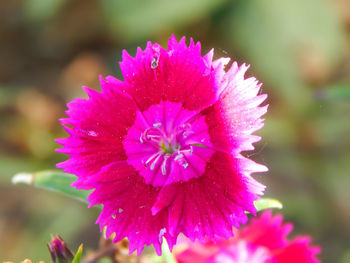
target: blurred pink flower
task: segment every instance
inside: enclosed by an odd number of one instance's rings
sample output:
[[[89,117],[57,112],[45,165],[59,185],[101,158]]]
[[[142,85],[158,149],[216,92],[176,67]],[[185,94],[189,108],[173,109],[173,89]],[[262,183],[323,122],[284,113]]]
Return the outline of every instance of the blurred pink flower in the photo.
[[[320,251],[319,246],[310,246],[311,238],[308,236],[297,236],[292,240],[288,240],[288,236],[292,230],[293,227],[291,223],[287,223],[283,224],[283,217],[279,215],[272,216],[271,211],[266,211],[258,218],[254,219],[231,239],[227,240],[222,240],[215,244],[211,242],[204,244],[185,242],[189,244],[186,249],[176,255],[177,261],[180,263],[272,263],[316,263],[321,262],[315,257]]]
[[[57,150],[70,155],[70,159],[57,165],[66,172],[77,175],[78,179],[73,185],[80,189],[95,189],[88,198],[90,205],[103,204],[103,209],[97,221],[101,229],[107,225],[106,235],[115,234],[115,243],[127,236],[130,242],[130,251],[137,249],[140,254],[145,245],[153,245],[160,255],[163,236],[167,239],[170,249],[176,242],[177,237],[181,231],[192,240],[215,240],[233,236],[232,228],[247,221],[246,211],[256,213],[253,201],[263,194],[264,186],[252,179],[251,172],[266,172],[267,168],[243,157],[240,152],[254,149],[252,144],[261,138],[251,134],[263,126],[263,121],[260,117],[266,112],[267,106],[259,107],[267,95],[258,95],[261,86],[255,78],[243,78],[248,66],[238,66],[235,61],[226,73],[225,68],[230,58],[213,59],[213,49],[202,58],[200,43],[194,43],[192,38],[188,47],[183,37],[179,42],[172,35],[166,50],[157,44],[148,43],[144,51],[138,48],[135,59],[124,50],[121,65],[124,82],[110,76],[101,79],[102,93],[84,87],[90,99],[76,99],[68,104],[67,119],[60,120],[71,137],[56,140],[65,147]]]

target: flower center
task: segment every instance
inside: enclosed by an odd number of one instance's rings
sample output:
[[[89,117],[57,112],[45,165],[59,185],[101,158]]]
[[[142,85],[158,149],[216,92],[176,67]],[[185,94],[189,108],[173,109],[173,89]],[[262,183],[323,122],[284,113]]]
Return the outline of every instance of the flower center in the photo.
[[[171,183],[182,181],[188,181],[189,179],[201,176],[205,172],[206,163],[214,152],[210,148],[210,141],[205,120],[199,113],[183,109],[181,104],[170,102],[162,102],[161,104],[152,106],[147,110],[143,112],[138,112],[134,125],[130,128],[127,135],[124,139],[123,144],[128,158],[128,162],[144,177],[146,182],[155,186],[160,186]]]
[[[191,124],[186,123],[178,127],[168,136],[161,123],[154,123],[153,127],[145,129],[145,131],[141,134],[140,139],[141,144],[149,144],[155,148],[159,148],[157,152],[151,156],[146,162],[144,162],[145,167],[149,167],[150,170],[154,170],[156,166],[157,162],[161,162],[161,173],[166,176],[168,167],[167,163],[170,157],[174,161],[179,163],[183,168],[187,168],[189,164],[186,159],[187,155],[191,156],[193,153],[193,146],[190,144],[186,144],[186,139],[191,133]]]

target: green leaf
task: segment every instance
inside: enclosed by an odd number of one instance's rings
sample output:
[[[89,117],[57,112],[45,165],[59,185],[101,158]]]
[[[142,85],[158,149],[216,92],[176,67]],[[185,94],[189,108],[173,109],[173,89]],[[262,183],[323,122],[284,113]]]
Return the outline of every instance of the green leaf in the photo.
[[[199,147],[204,148],[208,148],[208,146],[198,143],[193,143],[190,145]]]
[[[63,6],[66,1],[67,0],[47,0],[43,1],[39,0],[26,0],[24,3],[24,12],[27,17],[31,20],[41,22],[49,19],[56,15]]]
[[[224,4],[228,2],[227,0],[175,0],[131,0],[127,1],[123,0],[103,0],[101,2],[107,26],[113,31],[113,35],[119,40],[125,40],[129,42],[137,40],[148,39],[153,35],[157,35],[160,32],[172,32],[176,28],[182,27],[199,20],[204,17],[213,12]]]
[[[312,67],[319,72],[328,72],[337,65],[342,58],[345,50],[345,33],[333,2],[326,0],[296,0],[292,1],[286,0],[241,0],[232,5],[230,17],[225,26],[229,38],[245,58],[255,72],[262,76],[263,81],[269,83],[269,87],[282,97],[290,106],[304,114],[304,109],[308,104],[312,95],[305,78]],[[314,63],[315,59],[319,63]]]
[[[57,192],[62,193],[69,196],[81,201],[86,202],[88,201],[86,199],[90,192],[91,191],[82,190],[78,190],[70,186],[76,179],[75,175],[64,173],[59,171],[45,170],[47,171],[42,171],[34,173],[19,173],[15,175],[12,179],[12,183],[16,184],[20,183],[34,186],[40,188]]]
[[[344,99],[349,100],[350,98],[350,83],[338,83],[331,85],[331,86],[323,91],[325,92],[324,97],[326,99]]]
[[[74,258],[72,261],[72,263],[80,263],[83,251],[83,244],[81,244],[78,249]]]
[[[254,204],[258,212],[263,210],[275,208],[280,209],[282,209],[283,205],[282,204],[279,200],[271,198],[260,198],[260,199],[254,202]]]

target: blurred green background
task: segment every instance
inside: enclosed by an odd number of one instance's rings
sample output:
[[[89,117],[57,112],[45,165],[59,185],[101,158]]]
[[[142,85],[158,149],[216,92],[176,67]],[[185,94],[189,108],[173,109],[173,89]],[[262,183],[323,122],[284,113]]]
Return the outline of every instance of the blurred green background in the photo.
[[[295,232],[312,234],[314,243],[323,246],[322,261],[328,263],[350,263],[350,0],[344,0],[159,0],[0,0],[0,215],[0,260],[20,261],[27,257],[36,260],[42,259],[48,261],[49,256],[45,246],[50,233],[59,233],[75,249],[83,241],[87,248],[95,248],[98,242],[98,227],[93,224],[98,214],[97,209],[87,209],[85,205],[56,194],[10,183],[12,175],[18,172],[53,168],[57,162],[64,160],[66,156],[53,152],[58,145],[52,140],[65,135],[57,120],[64,115],[65,103],[77,96],[83,98],[82,84],[99,90],[98,75],[111,74],[121,78],[119,64],[122,48],[134,55],[137,46],[144,48],[147,40],[165,45],[172,32],[179,38],[184,35],[202,43],[203,53],[214,47],[216,57],[227,56],[235,60],[252,64],[247,75],[254,75],[264,83],[263,92],[269,94],[268,102],[270,106],[264,129],[258,132],[263,138],[255,152],[246,155],[270,167],[270,172],[254,176],[267,185],[266,196],[278,198],[283,202],[285,218],[295,223]]]

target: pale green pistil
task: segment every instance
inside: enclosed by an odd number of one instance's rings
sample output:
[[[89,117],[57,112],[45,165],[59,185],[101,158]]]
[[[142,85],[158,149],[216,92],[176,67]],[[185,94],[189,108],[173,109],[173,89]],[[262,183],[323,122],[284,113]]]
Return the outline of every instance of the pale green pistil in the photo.
[[[173,154],[175,150],[173,148],[170,141],[168,141],[167,145],[163,142],[165,141],[161,141],[160,146],[160,147],[163,152],[163,154]]]

